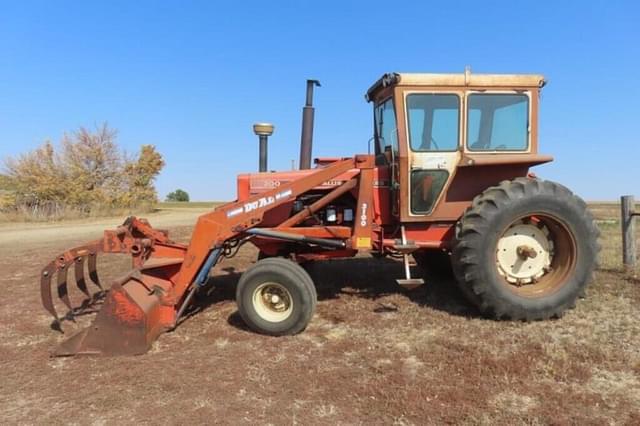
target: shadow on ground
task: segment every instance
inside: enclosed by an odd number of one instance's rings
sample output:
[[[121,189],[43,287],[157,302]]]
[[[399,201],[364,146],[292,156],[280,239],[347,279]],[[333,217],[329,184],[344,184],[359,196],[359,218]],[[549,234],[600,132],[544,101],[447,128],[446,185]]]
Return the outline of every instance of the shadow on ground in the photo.
[[[342,295],[355,296],[375,301],[390,295],[398,294],[403,295],[419,305],[458,316],[479,317],[479,312],[467,302],[456,286],[453,277],[442,274],[425,277],[425,285],[412,290],[405,290],[396,283],[395,279],[403,276],[402,263],[388,258],[353,258],[347,259],[313,262],[304,265],[316,285],[319,301],[323,301],[338,298]],[[222,269],[227,274],[211,277],[204,288],[199,292],[191,306],[186,312],[182,321],[197,315],[211,306],[222,302],[235,300],[235,288],[242,272],[232,267]],[[236,311],[229,319],[229,324],[242,329],[247,329]],[[396,310],[393,304],[380,302],[373,310],[379,313]],[[416,266],[412,271],[412,276],[419,276],[423,272]]]

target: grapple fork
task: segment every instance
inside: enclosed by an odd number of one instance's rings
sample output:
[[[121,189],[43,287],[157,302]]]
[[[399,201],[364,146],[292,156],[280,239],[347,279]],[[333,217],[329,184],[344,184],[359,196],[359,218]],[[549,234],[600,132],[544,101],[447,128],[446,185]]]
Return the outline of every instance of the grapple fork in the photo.
[[[103,238],[76,248],[69,249],[57,257],[43,268],[41,275],[41,295],[43,306],[54,318],[52,328],[61,331],[61,319],[56,310],[52,295],[51,284],[54,275],[57,275],[56,280],[57,295],[68,310],[62,319],[74,320],[74,316],[86,313],[94,303],[102,298],[104,293],[98,277],[96,268],[98,252],[103,251]],[[75,284],[85,297],[79,306],[74,307],[69,296],[68,281],[68,271],[73,264]],[[84,274],[84,264],[88,262],[88,272],[90,280],[99,290],[94,293],[89,292]]]
[[[144,352],[157,334],[171,325],[176,300],[167,300],[167,295],[172,286],[171,282],[182,263],[185,247],[170,241],[166,231],[153,229],[145,220],[131,217],[115,230],[107,230],[101,239],[65,251],[44,267],[41,274],[41,295],[43,306],[54,318],[52,328],[62,332],[62,321],[75,321],[75,317],[90,313],[99,312],[91,327],[78,333],[67,340],[55,351],[53,355],[73,355],[82,353],[129,354]],[[97,271],[97,258],[99,253],[123,253],[131,255],[133,267],[124,277],[114,283],[107,292],[102,286]],[[83,298],[79,304],[73,302],[68,284],[70,268],[74,269],[75,284]],[[54,303],[53,286],[58,297],[67,310],[63,316],[59,314]]]

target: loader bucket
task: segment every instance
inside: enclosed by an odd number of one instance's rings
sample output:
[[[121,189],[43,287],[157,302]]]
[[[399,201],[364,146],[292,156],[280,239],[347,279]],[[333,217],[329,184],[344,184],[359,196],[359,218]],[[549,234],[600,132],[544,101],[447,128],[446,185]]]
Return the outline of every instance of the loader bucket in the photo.
[[[83,254],[89,256],[89,275],[92,281],[98,283],[95,271],[95,252],[84,246],[78,249],[72,249],[65,252],[66,256],[60,256],[43,270],[41,288],[44,306],[54,317],[54,328],[62,331],[61,324],[64,319],[72,320],[77,316],[97,310],[97,314],[91,325],[63,342],[51,355],[56,356],[70,356],[83,354],[102,355],[133,355],[146,353],[160,333],[174,326],[176,312],[174,303],[165,299],[173,285],[172,280],[177,275],[183,259],[151,259],[143,265],[132,270],[122,278],[113,283],[108,291],[101,291],[93,295],[88,292],[83,272],[84,259]],[[73,262],[76,266],[76,285],[86,297],[78,308],[72,306],[67,287],[67,270]],[[58,296],[69,310],[61,320],[57,315],[51,295],[51,280],[53,271],[58,273],[56,284]]]
[[[53,356],[68,356],[84,354],[115,355],[134,355],[146,353],[155,339],[160,334],[173,323],[173,317],[174,309],[170,306],[162,306],[159,293],[149,291],[141,280],[128,276],[124,284],[114,283],[109,291],[99,312],[91,325],[62,343],[54,352]]]

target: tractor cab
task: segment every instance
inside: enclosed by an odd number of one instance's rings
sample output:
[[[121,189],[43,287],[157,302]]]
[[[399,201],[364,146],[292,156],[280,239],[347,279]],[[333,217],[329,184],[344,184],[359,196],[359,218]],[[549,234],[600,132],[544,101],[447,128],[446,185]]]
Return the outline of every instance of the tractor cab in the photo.
[[[383,75],[368,91],[365,98],[374,104],[374,130],[376,165],[389,168],[392,214],[402,222],[446,221],[457,220],[473,198],[484,189],[514,176],[526,176],[531,166],[551,161],[553,157],[538,155],[537,139],[539,91],[546,84],[542,75],[490,75],[472,74],[468,71],[460,74],[411,74],[391,73]]]

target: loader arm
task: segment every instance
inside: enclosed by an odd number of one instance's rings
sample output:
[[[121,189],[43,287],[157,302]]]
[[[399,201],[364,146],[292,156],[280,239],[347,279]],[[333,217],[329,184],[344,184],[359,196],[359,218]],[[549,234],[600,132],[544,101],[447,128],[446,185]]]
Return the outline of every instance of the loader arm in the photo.
[[[174,287],[174,297],[178,300],[192,283],[206,261],[207,257],[214,248],[219,247],[226,241],[261,223],[264,215],[268,211],[293,200],[299,195],[351,169],[355,168],[358,161],[358,157],[337,161],[297,180],[292,181],[273,190],[253,196],[246,200],[239,202],[232,202],[219,207],[214,211],[201,216],[198,220],[182,266]]]
[[[95,254],[100,251],[110,253],[128,253],[132,255],[134,268],[121,279],[114,282],[104,296],[102,305],[91,326],[63,342],[55,351],[54,355],[98,354],[109,355],[140,354],[146,352],[159,334],[174,327],[198,287],[205,283],[210,271],[231,245],[260,234],[269,238],[278,238],[287,233],[280,230],[263,230],[255,229],[262,223],[265,213],[286,203],[292,202],[300,195],[350,170],[358,169],[353,178],[359,178],[359,197],[371,198],[372,156],[357,156],[352,158],[337,160],[267,192],[261,193],[244,200],[225,204],[199,217],[188,245],[177,244],[169,240],[166,232],[155,230],[143,219],[129,218],[124,225],[113,231],[105,231],[103,239],[89,244],[89,250],[70,249],[44,268],[41,289],[44,307],[56,317],[55,323],[60,324],[51,300],[51,290],[48,286],[54,271],[65,276],[58,279],[58,295],[69,310],[66,319],[82,312],[71,307],[66,288],[66,268],[77,261],[81,270],[83,262],[78,261],[80,253],[90,255],[89,272],[93,281],[99,284],[95,270]],[[360,206],[357,212],[369,218],[354,229],[350,238],[370,236],[371,214],[365,203],[364,212]],[[349,245],[343,239],[325,240],[308,236],[307,242],[322,242],[343,247]],[[84,303],[97,301],[87,294],[83,278],[76,273],[76,285],[89,297]],[[353,181],[344,188],[355,187]]]

